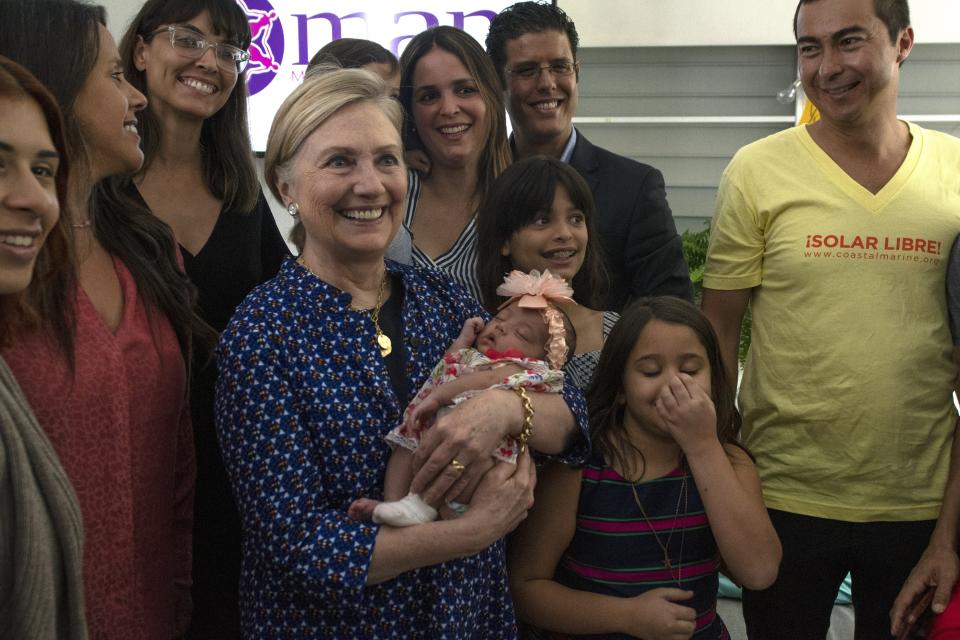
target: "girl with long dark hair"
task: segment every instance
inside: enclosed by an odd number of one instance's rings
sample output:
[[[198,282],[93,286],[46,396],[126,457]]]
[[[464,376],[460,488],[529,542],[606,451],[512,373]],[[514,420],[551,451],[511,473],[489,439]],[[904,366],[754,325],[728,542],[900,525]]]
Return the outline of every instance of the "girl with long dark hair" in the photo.
[[[598,638],[703,638],[730,640],[715,608],[719,567],[747,588],[762,589],[775,581],[782,549],[763,503],[758,473],[749,454],[735,442],[740,420],[722,364],[718,342],[709,321],[696,307],[680,299],[663,297],[637,301],[627,308],[605,344],[595,376],[587,396],[593,453],[583,468],[553,465],[540,472],[531,517],[518,529],[509,549],[508,568],[518,619],[564,637],[583,635]]]
[[[481,302],[490,311],[501,304],[495,290],[505,274],[513,269],[548,271],[567,280],[574,290],[573,301],[561,304],[577,332],[577,351],[571,355],[565,370],[574,384],[583,389],[589,387],[604,341],[619,317],[618,313],[597,308],[605,296],[607,282],[598,237],[594,230],[595,207],[589,187],[575,169],[556,159],[543,156],[535,156],[517,162],[507,168],[493,184],[479,212],[477,225],[478,281]]]
[[[60,202],[65,200],[69,165],[60,111],[53,96],[23,67],[0,55],[0,279],[0,347],[13,343],[21,333],[32,331],[45,322],[63,353],[73,352],[72,313],[66,298],[75,277],[71,247],[69,211],[61,211]],[[81,640],[86,638],[82,583],[82,521],[78,501],[49,439],[45,435],[11,371],[0,356],[0,480],[0,618],[9,637],[42,640]]]

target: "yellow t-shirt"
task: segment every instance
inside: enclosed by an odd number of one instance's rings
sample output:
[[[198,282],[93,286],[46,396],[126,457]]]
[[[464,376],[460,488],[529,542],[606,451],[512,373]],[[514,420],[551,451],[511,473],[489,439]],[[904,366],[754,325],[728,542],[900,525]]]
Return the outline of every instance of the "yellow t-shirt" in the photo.
[[[951,395],[954,372],[944,290],[946,264],[952,242],[960,230],[960,139],[911,125],[912,145],[900,169],[878,194],[872,194],[843,172],[801,126],[789,129],[742,148],[734,157],[721,180],[704,277],[704,287],[720,290],[754,288],[752,337],[740,393],[744,441],[758,461],[768,507],[811,516],[858,522],[890,520],[904,521],[936,518],[941,503],[955,418]]]

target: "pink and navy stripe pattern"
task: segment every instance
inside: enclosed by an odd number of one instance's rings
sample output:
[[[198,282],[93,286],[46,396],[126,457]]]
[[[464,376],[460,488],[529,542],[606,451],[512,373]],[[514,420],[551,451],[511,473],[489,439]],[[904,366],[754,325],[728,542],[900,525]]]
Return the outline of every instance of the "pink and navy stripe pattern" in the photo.
[[[597,453],[582,470],[576,532],[557,569],[557,580],[572,588],[621,597],[633,597],[653,588],[672,587],[693,591],[695,596],[683,604],[697,610],[697,629],[694,637],[700,640],[729,638],[725,627],[715,611],[720,560],[699,493],[691,475],[679,468],[660,478],[638,483],[635,489],[649,519],[644,518],[636,503],[630,483],[606,464]],[[671,567],[664,567],[664,553],[653,533],[667,546]],[[686,476],[686,500],[681,494]],[[617,638],[626,636],[607,635],[590,637]]]

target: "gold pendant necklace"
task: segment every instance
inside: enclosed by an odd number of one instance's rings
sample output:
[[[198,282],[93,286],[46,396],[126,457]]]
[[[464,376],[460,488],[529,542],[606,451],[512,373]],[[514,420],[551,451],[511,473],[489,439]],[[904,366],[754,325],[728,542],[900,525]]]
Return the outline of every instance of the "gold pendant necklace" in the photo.
[[[679,518],[681,499],[684,503],[684,514],[688,512],[688,497],[687,476],[685,472],[681,485],[672,526],[665,545],[660,539],[641,502],[634,482],[630,483],[634,499],[655,540],[663,553],[663,565],[673,578],[673,565],[669,553],[669,545],[677,525]],[[677,585],[680,586],[682,574],[682,557],[685,534],[685,528],[681,532],[681,537],[676,578]]]
[[[379,324],[379,316],[383,301],[383,296],[388,276],[388,274],[385,268],[380,281],[376,302],[374,307],[370,309],[357,309],[351,306],[351,310],[363,312],[369,311],[371,319],[374,325],[375,333],[375,339],[380,351],[381,357],[388,357],[392,352],[392,342],[389,336],[384,333]],[[324,280],[322,277],[307,266],[302,256],[297,259],[297,263],[319,279]]]
[[[379,316],[382,305],[382,300],[387,278],[386,268],[381,279],[376,304],[370,314],[375,330],[376,340],[379,347],[382,357],[388,357],[392,352],[392,342],[389,336],[384,333],[381,328],[379,322]]]

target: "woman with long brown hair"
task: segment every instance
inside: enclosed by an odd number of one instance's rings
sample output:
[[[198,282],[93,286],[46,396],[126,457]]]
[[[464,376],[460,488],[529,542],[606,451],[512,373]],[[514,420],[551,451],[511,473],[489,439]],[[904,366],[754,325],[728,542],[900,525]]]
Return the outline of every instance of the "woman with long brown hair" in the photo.
[[[77,285],[66,293],[75,317],[73,349],[66,354],[51,341],[52,333],[44,326],[18,336],[2,353],[56,451],[79,499],[84,525],[83,574],[88,628],[92,637],[168,639],[183,632],[189,619],[190,547],[194,461],[186,386],[191,339],[198,327],[189,282],[177,263],[176,248],[167,226],[152,216],[114,206],[94,194],[96,184],[110,175],[136,172],[143,160],[137,123],[147,99],[126,81],[116,45],[106,26],[104,8],[72,0],[0,0],[0,52],[25,66],[50,88],[63,112],[68,155],[72,164],[65,204],[74,215],[71,228],[78,264]]]
[[[169,225],[182,256],[184,271],[197,289],[199,314],[217,333],[223,330],[236,307],[254,287],[275,275],[288,251],[258,182],[248,133],[245,65],[252,34],[246,16],[235,0],[149,0],[140,8],[120,42],[120,57],[130,83],[148,97],[148,105],[138,116],[145,162],[136,174],[112,177],[101,186],[100,196],[118,210],[135,211]],[[197,465],[193,539],[193,617],[189,634],[205,639],[239,637],[238,587],[240,566],[240,524],[216,437],[213,407],[217,368],[205,341],[196,341],[192,355],[194,365],[190,381],[190,400]]]
[[[73,318],[67,298],[75,276],[69,231],[70,213],[59,206],[66,198],[68,160],[60,111],[53,96],[23,67],[0,55],[0,179],[0,347],[10,345],[21,333],[35,330],[42,322],[48,325],[59,348],[67,355],[73,349]],[[0,356],[0,492],[0,619],[10,637],[49,640],[86,638],[82,584],[82,524],[79,504],[51,443],[42,430],[11,371]]]
[[[481,297],[477,282],[476,214],[481,202],[497,177],[510,163],[510,153],[506,133],[506,116],[499,80],[487,54],[470,35],[452,27],[441,26],[420,33],[411,40],[401,56],[401,77],[400,100],[405,109],[404,143],[407,150],[423,150],[430,161],[429,173],[410,171],[404,229],[412,235],[412,261],[415,265],[441,268],[466,287],[475,298]]]

